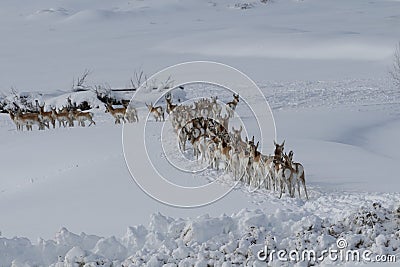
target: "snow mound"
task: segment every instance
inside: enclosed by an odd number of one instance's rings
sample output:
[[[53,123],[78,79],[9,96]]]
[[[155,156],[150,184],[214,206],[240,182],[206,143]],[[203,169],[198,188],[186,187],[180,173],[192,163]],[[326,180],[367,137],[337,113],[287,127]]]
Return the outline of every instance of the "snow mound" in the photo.
[[[119,19],[129,13],[118,11],[103,9],[90,9],[86,10],[81,10],[70,16],[65,19],[65,22],[72,23],[79,23],[92,22],[108,20],[113,19]]]
[[[53,19],[66,17],[70,15],[71,11],[65,8],[61,7],[56,7],[58,8],[50,8],[42,9],[38,10],[32,14],[28,15],[27,18],[27,19],[36,20],[42,19],[44,20],[49,19]]]
[[[311,214],[303,210],[297,211],[288,210],[266,215],[262,210],[243,210],[230,216],[211,217],[206,215],[193,219],[175,219],[159,214],[153,214],[148,228],[142,226],[130,227],[122,238],[111,237],[103,238],[84,234],[76,235],[63,228],[56,234],[55,240],[39,240],[38,244],[32,244],[27,238],[0,238],[0,264],[16,266],[48,265],[53,266],[92,266],[136,266],[140,265],[153,266],[201,266],[205,265],[222,266],[250,266],[261,263],[257,257],[257,253],[266,246],[270,249],[298,250],[313,249],[318,253],[325,249],[336,249],[339,237],[346,240],[348,249],[369,250],[375,255],[393,255],[400,256],[400,206],[394,204],[374,202],[343,218],[326,218]],[[309,259],[309,264],[330,263],[328,258],[321,261],[317,259]],[[281,266],[282,262],[273,261],[271,266]],[[294,262],[288,262],[285,266],[290,266]]]

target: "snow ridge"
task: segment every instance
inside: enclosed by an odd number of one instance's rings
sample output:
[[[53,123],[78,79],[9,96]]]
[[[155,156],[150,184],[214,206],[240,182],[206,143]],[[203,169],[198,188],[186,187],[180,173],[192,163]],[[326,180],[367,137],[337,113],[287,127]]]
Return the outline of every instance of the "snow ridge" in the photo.
[[[64,228],[57,232],[53,240],[38,239],[37,245],[25,238],[0,238],[0,265],[5,266],[140,266],[250,266],[262,264],[257,258],[257,253],[266,246],[270,249],[298,250],[313,249],[318,253],[325,249],[335,249],[337,238],[344,238],[347,242],[347,248],[362,251],[368,249],[375,255],[393,255],[400,256],[400,194],[395,194],[388,200],[377,202],[372,200],[377,197],[370,194],[370,199],[365,205],[348,214],[338,212],[329,217],[314,212],[311,207],[322,201],[326,195],[293,209],[281,209],[272,214],[267,214],[262,209],[250,210],[244,209],[230,216],[211,217],[207,214],[193,219],[175,219],[158,213],[152,214],[148,228],[141,225],[128,228],[123,238],[110,237],[106,238],[82,233],[78,235],[70,232]],[[328,259],[321,261],[312,259],[307,263],[336,264]],[[334,193],[332,200],[340,204],[341,195]],[[270,266],[282,266],[282,262],[275,259]],[[284,266],[290,266],[295,263],[291,262]],[[359,194],[360,200],[366,197]],[[296,263],[301,266],[304,262]]]

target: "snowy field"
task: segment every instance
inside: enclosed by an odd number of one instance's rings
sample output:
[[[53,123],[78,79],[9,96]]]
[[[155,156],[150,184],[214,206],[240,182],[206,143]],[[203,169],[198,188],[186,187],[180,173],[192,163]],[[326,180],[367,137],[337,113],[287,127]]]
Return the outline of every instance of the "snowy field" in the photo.
[[[394,49],[400,35],[400,1],[294,1],[250,2],[250,9],[242,9],[244,1],[150,1],[25,1],[3,0],[0,4],[0,91],[9,96],[11,86],[22,92],[29,92],[48,105],[61,106],[69,95],[74,100],[87,100],[99,107],[92,110],[97,125],[89,127],[59,128],[42,131],[18,132],[7,114],[0,114],[0,266],[84,266],[182,266],[268,266],[257,258],[257,252],[267,244],[269,249],[314,249],[318,251],[336,247],[337,238],[345,238],[349,249],[369,250],[374,254],[395,255],[400,262],[400,187],[398,165],[400,158],[400,90],[393,86],[388,75]],[[88,80],[89,85],[110,83],[113,87],[126,87],[135,70],[143,69],[150,74],[170,65],[191,60],[212,60],[229,64],[244,72],[257,82],[272,108],[276,124],[278,141],[286,140],[286,148],[295,150],[295,159],[304,163],[310,200],[301,199],[262,190],[251,192],[242,183],[220,201],[200,208],[184,209],[164,205],[145,194],[132,179],[125,163],[122,147],[122,127],[116,124],[92,92],[70,93],[71,82],[87,68],[93,71]],[[231,101],[231,95],[206,88],[184,88],[186,98],[218,94],[224,102]],[[193,180],[175,179],[187,186],[208,182],[203,176],[192,176]],[[137,109],[142,124],[147,114],[143,103]],[[341,265],[346,263],[327,259],[316,265]],[[220,186],[229,186],[232,182],[228,175]],[[282,262],[275,260],[271,266],[281,266]],[[297,266],[307,266],[307,262],[300,262]],[[243,103],[239,103],[238,110],[244,109]],[[148,101],[155,101],[150,92]]]

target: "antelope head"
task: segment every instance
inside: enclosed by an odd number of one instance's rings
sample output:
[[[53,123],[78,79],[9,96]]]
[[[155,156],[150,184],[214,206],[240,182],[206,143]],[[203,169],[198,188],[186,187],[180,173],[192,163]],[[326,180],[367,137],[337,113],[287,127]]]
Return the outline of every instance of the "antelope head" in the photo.
[[[150,112],[152,111],[153,107],[152,102],[149,104],[145,103],[146,106]]]
[[[105,113],[111,112],[110,111],[110,106],[112,106],[108,103],[106,103],[105,106],[106,110],[105,108]]]
[[[9,114],[11,119],[14,120],[15,116],[15,114],[13,110],[11,109],[9,109],[7,110]]]
[[[241,127],[237,130],[232,126],[233,135],[235,139],[235,140],[240,141],[241,141],[241,135],[242,129],[242,125],[239,126]]]
[[[166,94],[165,97],[166,101],[169,102],[172,100],[172,97],[170,92]]]
[[[290,150],[288,156],[288,157],[292,163],[293,160],[293,156],[294,154],[292,150]]]
[[[275,149],[274,153],[276,157],[277,156],[281,156],[283,153],[284,149],[284,145],[285,141],[283,141],[281,145],[280,145],[274,141]]]
[[[285,166],[290,168],[292,165],[292,161],[290,157],[291,156],[288,156],[285,152],[283,156],[284,158],[284,164]]]

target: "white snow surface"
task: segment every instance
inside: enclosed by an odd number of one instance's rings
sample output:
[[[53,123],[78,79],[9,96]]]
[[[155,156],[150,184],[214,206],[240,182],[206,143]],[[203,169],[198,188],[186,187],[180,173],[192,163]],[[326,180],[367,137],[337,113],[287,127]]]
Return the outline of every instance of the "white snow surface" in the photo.
[[[399,242],[399,195],[396,163],[400,157],[397,143],[392,141],[399,129],[399,96],[384,97],[394,88],[381,87],[365,88],[371,81],[309,82],[306,90],[303,82],[264,85],[262,89],[273,109],[280,138],[286,138],[287,145],[295,150],[295,157],[305,163],[310,201],[285,196],[279,200],[277,193],[261,190],[251,193],[241,184],[232,192],[216,203],[198,209],[180,209],[163,205],[148,196],[132,181],[123,159],[121,140],[121,129],[102,108],[92,110],[95,114],[96,126],[84,128],[57,128],[44,131],[16,132],[7,115],[1,114],[2,146],[8,152],[1,155],[2,171],[0,209],[2,213],[2,264],[15,266],[36,265],[73,266],[71,262],[83,262],[90,266],[99,262],[107,266],[134,266],[141,265],[160,266],[167,263],[185,266],[209,264],[219,266],[226,262],[242,265],[261,264],[255,257],[256,253],[266,242],[279,249],[301,249],[310,244],[317,251],[335,246],[337,237],[345,237],[352,249],[362,240],[361,249],[370,249],[376,254],[380,253],[398,255]],[[206,87],[189,86],[185,88],[187,98],[197,97]],[[203,176],[194,176],[192,180],[173,180],[188,186],[207,182]],[[13,235],[27,236],[31,238],[42,237],[36,243]],[[146,114],[143,108],[138,110],[142,122]],[[346,93],[350,96],[341,103],[336,102]],[[223,181],[229,186],[233,180],[227,176]],[[376,214],[372,222],[368,214]],[[57,227],[62,229],[51,237]],[[67,231],[83,232],[78,235]],[[225,92],[217,92],[223,98]],[[212,87],[208,95],[216,88]],[[325,261],[319,264],[330,264]],[[122,229],[127,228],[124,235]]]
[[[95,126],[83,128],[57,128],[44,131],[18,132],[7,114],[0,114],[0,266],[171,266],[267,266],[256,259],[256,252],[266,244],[275,249],[334,249],[338,237],[346,238],[350,248],[369,249],[375,254],[394,254],[400,261],[400,202],[398,164],[400,157],[400,90],[392,86],[387,74],[400,30],[400,1],[290,0],[271,1],[265,4],[252,0],[249,9],[239,9],[245,1],[146,0],[140,1],[71,1],[61,0],[19,1],[3,0],[0,4],[0,90],[7,96],[11,86],[53,106],[62,106],[69,95],[75,101],[86,100],[94,104]],[[89,84],[110,84],[117,88],[127,86],[134,70],[143,69],[150,74],[166,66],[188,60],[211,60],[231,64],[255,79],[266,96],[274,113],[279,141],[286,140],[287,150],[293,149],[297,160],[304,164],[310,200],[292,198],[261,190],[251,193],[241,184],[224,198],[210,205],[194,209],[180,209],[161,204],[144,193],[131,178],[123,157],[121,140],[122,128],[115,124],[91,91],[75,93],[70,92],[71,82],[86,68],[93,71],[88,80]],[[224,101],[230,101],[230,95],[209,91],[205,94],[188,87],[185,98],[216,94]],[[194,176],[192,181],[176,178],[176,182],[192,185],[208,182],[201,176]],[[142,122],[146,112],[144,106],[137,108]],[[318,265],[345,264],[326,260]],[[231,184],[230,177],[225,177],[223,187]],[[282,262],[274,261],[272,266],[281,266]],[[370,266],[386,266],[382,262]]]
[[[258,1],[249,1],[254,8],[246,9],[234,8],[236,4],[248,2],[243,0],[220,0],[216,1],[204,0],[118,0],[114,1],[96,0],[81,1],[59,0],[19,1],[3,0],[0,6],[0,31],[2,38],[0,45],[0,90],[7,90],[12,86],[21,90],[52,91],[71,87],[72,79],[77,77],[86,69],[92,70],[89,81],[101,84],[107,83],[115,87],[127,86],[134,70],[143,69],[149,75],[163,68],[183,61],[200,60],[219,61],[236,67],[252,76],[256,81],[277,80],[336,80],[346,78],[369,78],[372,74],[381,76],[386,74],[400,32],[399,1],[387,0],[374,1],[354,0],[303,1],[293,0],[278,0],[263,4]]]

